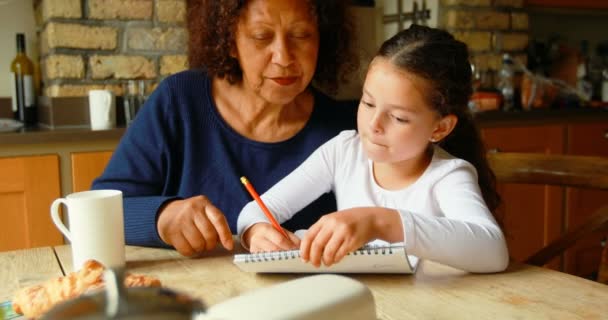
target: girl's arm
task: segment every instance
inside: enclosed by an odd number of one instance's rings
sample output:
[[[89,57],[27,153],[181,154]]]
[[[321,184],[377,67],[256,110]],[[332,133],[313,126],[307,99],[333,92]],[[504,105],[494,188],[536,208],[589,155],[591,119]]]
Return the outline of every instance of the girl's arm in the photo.
[[[379,207],[356,207],[339,211],[324,216],[307,231],[300,244],[300,251],[302,259],[309,262],[318,267],[322,264],[328,266],[340,261],[347,254],[361,247],[372,240],[379,239],[389,242],[402,242],[404,235],[399,212],[394,209]]]
[[[435,184],[432,190],[432,199],[444,216],[438,217],[410,211],[406,209],[400,210],[405,238],[406,247],[409,253],[424,258],[471,272],[499,272],[505,270],[509,261],[507,246],[503,233],[485,204],[477,183],[477,175],[472,167],[465,166],[452,171]]]
[[[341,134],[322,145],[306,160],[301,165],[271,188],[260,197],[280,224],[287,221],[298,212],[323,194],[332,190],[334,173],[336,163],[336,154],[335,147],[339,142]],[[249,228],[258,223],[267,223],[268,221],[255,201],[251,201],[242,209],[237,222],[237,233],[242,236]],[[248,235],[248,239],[253,239],[254,235]],[[262,230],[270,230],[265,228],[258,228]]]

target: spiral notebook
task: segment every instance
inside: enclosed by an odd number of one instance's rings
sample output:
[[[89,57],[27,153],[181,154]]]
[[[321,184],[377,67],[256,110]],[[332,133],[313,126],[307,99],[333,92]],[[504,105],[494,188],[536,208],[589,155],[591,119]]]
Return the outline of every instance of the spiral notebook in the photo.
[[[303,262],[300,258],[299,250],[294,250],[246,254],[236,254],[233,261],[240,269],[247,272],[266,273],[392,273],[403,274],[414,273],[418,264],[418,257],[407,254],[403,243],[394,243],[396,244],[376,245],[367,245],[358,250],[350,253],[339,262],[329,267],[323,266],[316,268],[312,264]]]

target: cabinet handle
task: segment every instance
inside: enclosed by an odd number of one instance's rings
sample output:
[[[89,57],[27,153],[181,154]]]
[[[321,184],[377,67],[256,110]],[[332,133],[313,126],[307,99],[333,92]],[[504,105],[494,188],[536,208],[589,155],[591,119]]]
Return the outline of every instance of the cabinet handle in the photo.
[[[490,153],[497,153],[502,151],[498,148],[490,148],[492,149],[488,149],[487,152]],[[607,133],[608,135],[608,132]],[[608,139],[608,136],[607,137]]]

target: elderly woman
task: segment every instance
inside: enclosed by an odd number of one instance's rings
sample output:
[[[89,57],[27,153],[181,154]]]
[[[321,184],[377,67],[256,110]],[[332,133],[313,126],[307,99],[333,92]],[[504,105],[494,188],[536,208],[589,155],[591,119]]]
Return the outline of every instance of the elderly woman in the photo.
[[[191,70],[174,75],[164,80],[150,97],[122,139],[105,171],[93,184],[93,189],[118,189],[124,192],[125,234],[127,243],[148,246],[172,246],[185,256],[214,248],[219,241],[228,249],[233,248],[232,238],[240,210],[251,198],[240,182],[240,176],[246,176],[261,194],[298,166],[319,146],[342,130],[354,127],[355,111],[341,105],[311,86],[312,82],[330,90],[335,89],[342,78],[356,67],[356,59],[351,50],[352,23],[347,19],[346,1],[308,0],[201,0],[188,2],[189,58]],[[289,230],[307,228],[323,214],[336,210],[335,197],[327,193],[303,210],[307,211],[282,225]]]

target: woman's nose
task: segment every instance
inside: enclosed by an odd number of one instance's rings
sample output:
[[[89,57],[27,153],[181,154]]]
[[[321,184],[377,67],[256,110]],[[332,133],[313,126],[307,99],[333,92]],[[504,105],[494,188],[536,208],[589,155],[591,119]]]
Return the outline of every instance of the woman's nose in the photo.
[[[287,67],[294,61],[291,51],[289,43],[287,39],[283,37],[277,37],[273,44],[272,49],[272,62],[279,65],[283,67]]]

